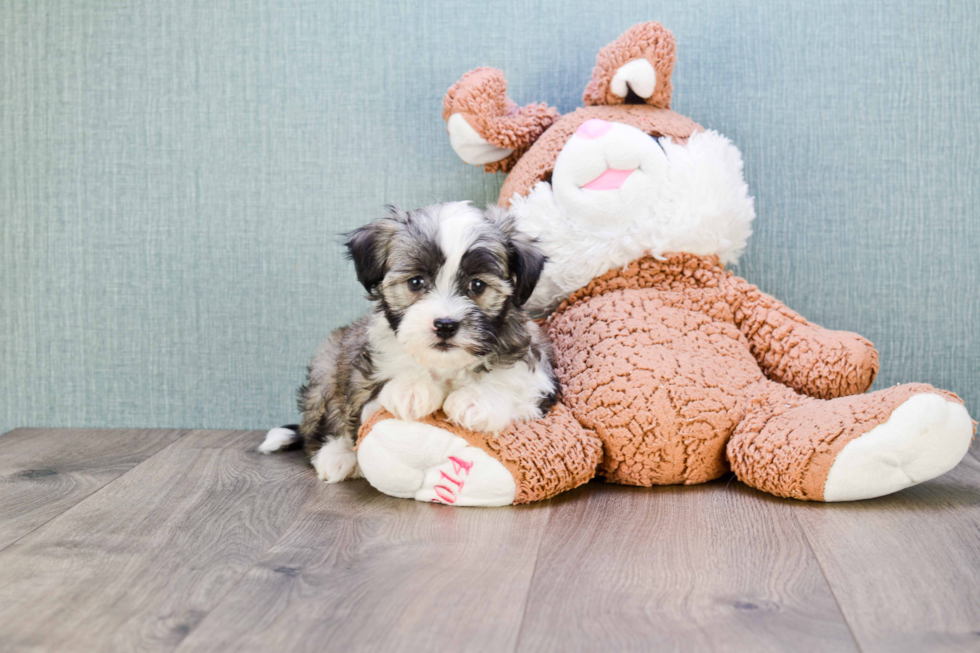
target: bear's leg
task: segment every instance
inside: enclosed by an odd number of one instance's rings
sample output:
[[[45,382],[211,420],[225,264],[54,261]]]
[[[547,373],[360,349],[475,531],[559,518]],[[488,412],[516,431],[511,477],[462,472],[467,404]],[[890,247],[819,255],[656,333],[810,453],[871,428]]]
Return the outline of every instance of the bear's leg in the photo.
[[[514,478],[504,465],[479,448],[472,446],[464,439],[447,430],[426,422],[412,422],[392,418],[378,421],[358,446],[357,459],[363,475],[373,487],[386,494],[397,497],[462,506],[500,506],[513,504],[517,487]]]
[[[936,477],[952,469],[966,454],[974,431],[973,424],[965,408],[956,396],[924,384],[897,386],[876,392],[824,401],[803,398],[776,384],[772,384],[755,400],[726,448],[734,473],[746,484],[779,496],[818,501],[848,501],[883,496]]]
[[[530,421],[515,421],[498,434],[469,431],[449,422],[441,411],[416,423],[399,420],[383,410],[378,411],[361,426],[358,448],[358,464],[365,478],[378,490],[392,496],[464,506],[495,506],[526,503],[546,499],[592,480],[603,454],[602,441],[575,420],[569,409],[559,402],[545,417]]]

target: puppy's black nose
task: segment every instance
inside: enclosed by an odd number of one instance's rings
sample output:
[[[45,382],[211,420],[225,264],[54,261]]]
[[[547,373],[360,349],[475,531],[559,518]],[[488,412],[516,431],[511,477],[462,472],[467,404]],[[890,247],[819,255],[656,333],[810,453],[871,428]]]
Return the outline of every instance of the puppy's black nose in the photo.
[[[458,332],[460,325],[458,321],[446,318],[439,318],[434,320],[434,326],[437,337],[444,340],[451,338]]]

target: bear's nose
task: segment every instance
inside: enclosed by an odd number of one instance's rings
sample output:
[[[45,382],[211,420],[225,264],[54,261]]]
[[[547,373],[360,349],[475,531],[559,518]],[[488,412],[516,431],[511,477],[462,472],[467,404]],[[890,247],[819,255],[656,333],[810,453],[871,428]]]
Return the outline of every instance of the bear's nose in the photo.
[[[595,139],[601,137],[611,129],[612,124],[600,119],[590,119],[583,123],[575,132],[577,136],[588,139]]]

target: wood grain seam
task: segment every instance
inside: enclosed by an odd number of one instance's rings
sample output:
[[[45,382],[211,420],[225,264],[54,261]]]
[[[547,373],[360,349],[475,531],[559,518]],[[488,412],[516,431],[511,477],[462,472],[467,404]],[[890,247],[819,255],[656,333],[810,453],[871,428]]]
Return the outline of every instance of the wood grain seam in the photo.
[[[529,605],[529,601],[537,573],[542,548],[547,536],[548,530],[553,513],[552,506],[552,500],[548,499],[546,503],[547,517],[541,529],[541,534],[535,552],[534,563],[523,602],[520,621],[518,625],[518,633],[512,650],[516,653],[520,648],[520,644],[524,631],[524,626]]]
[[[0,548],[0,555],[10,547],[81,505],[104,490],[117,481],[133,472],[175,444],[183,440],[186,435],[194,431],[181,429],[172,429],[178,431],[178,435],[170,442],[149,456],[118,476],[92,491],[64,510],[41,523]],[[153,429],[131,429],[138,431]],[[11,433],[20,429],[15,429],[7,432]]]
[[[803,537],[807,547],[813,557],[833,599],[840,615],[857,649],[863,653],[865,649],[862,646],[856,635],[855,630],[843,608],[835,590],[834,586],[826,572],[820,557],[812,545],[805,526],[799,518],[798,512],[793,510],[793,518]]]

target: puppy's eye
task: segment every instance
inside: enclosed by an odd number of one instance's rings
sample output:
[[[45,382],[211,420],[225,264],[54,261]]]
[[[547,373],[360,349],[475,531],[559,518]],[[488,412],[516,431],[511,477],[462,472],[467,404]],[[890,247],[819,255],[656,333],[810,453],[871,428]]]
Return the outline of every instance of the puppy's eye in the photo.
[[[472,279],[469,285],[470,292],[474,295],[479,296],[485,291],[486,287],[486,283],[481,280],[477,279]]]
[[[424,289],[425,285],[425,281],[423,277],[413,277],[408,282],[409,289],[414,292],[418,292]]]

